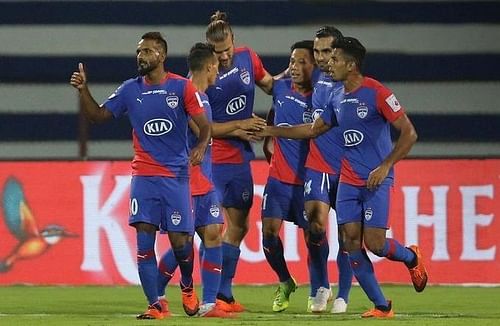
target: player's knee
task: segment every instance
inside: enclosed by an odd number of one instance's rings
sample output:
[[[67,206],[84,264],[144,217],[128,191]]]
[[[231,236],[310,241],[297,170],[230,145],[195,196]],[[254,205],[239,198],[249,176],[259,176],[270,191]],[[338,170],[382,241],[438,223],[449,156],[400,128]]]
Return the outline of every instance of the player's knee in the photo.
[[[374,254],[380,257],[383,257],[383,252],[384,246],[383,242],[378,241],[375,239],[371,240],[365,239],[365,244],[366,248],[372,252]]]
[[[325,233],[326,231],[326,225],[323,224],[320,219],[315,219],[317,220],[310,221],[309,224],[309,228],[310,232],[315,233]]]

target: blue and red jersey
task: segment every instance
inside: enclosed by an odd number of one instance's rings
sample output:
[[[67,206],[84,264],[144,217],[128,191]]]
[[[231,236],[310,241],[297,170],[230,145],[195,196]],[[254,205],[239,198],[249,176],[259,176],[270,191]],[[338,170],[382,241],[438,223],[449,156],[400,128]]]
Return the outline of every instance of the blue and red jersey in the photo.
[[[325,110],[322,116],[326,122],[335,119],[338,123],[344,144],[344,157],[342,161],[342,167],[340,181],[349,184],[357,186],[365,186],[370,172],[380,165],[393,149],[390,131],[390,123],[404,115],[404,110],[390,90],[374,79],[364,77],[362,85],[352,92],[340,94],[331,102],[333,110]],[[392,184],[394,176],[392,168],[382,184]],[[337,111],[336,118],[332,111]]]
[[[341,160],[343,153],[343,148],[342,137],[337,128],[333,128],[332,124],[332,128],[323,134],[315,138],[310,140],[310,148],[306,163],[306,167],[323,173],[338,174],[341,167]],[[312,103],[314,110],[314,118],[321,116],[322,112],[326,109],[333,93],[340,92],[343,87],[342,83],[332,80],[330,76],[322,72],[315,83],[312,98]],[[331,122],[325,121],[329,124]]]
[[[226,69],[220,70],[215,85],[210,86],[206,91],[212,108],[213,118],[213,122],[225,122],[250,118],[252,117],[255,91],[255,82],[260,80],[264,77],[266,72],[260,59],[256,53],[251,49],[247,47],[239,47],[234,49],[233,62],[231,67]],[[247,141],[242,140],[238,138],[227,138],[223,139],[213,139],[212,156],[213,163],[217,163],[221,164],[228,163],[237,164],[247,162],[255,158],[251,144]]]
[[[303,185],[304,181],[305,169],[304,165],[309,148],[309,140],[297,140],[278,137],[274,137],[273,141],[274,151],[270,164],[269,176],[285,183],[297,185]],[[302,94],[296,91],[291,79],[282,79],[274,82],[273,89],[273,108],[275,112],[274,121],[274,126],[290,126],[303,124],[312,122],[312,93]]]
[[[147,82],[144,77],[139,77],[125,81],[102,105],[116,117],[127,114],[133,129],[133,139],[134,157],[132,161],[132,175],[144,176],[188,177],[188,144],[187,140],[188,116],[194,116],[205,112],[198,93],[190,80],[169,72],[159,85],[152,85]]]
[[[211,151],[212,144],[210,142],[205,153],[203,160],[200,165],[191,166],[190,175],[190,187],[192,196],[204,195],[213,189],[212,176],[212,158]],[[206,113],[207,119],[211,124],[212,118],[211,108],[206,94],[199,92],[200,98]],[[188,131],[188,137],[189,149],[191,150],[198,144],[198,138],[190,128]]]

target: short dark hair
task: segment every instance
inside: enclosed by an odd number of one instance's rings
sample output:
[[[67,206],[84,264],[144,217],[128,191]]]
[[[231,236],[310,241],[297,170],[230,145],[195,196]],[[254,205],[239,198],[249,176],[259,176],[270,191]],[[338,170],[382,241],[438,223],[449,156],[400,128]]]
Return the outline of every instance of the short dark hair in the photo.
[[[332,43],[332,48],[338,48],[343,50],[345,54],[351,57],[361,72],[363,63],[366,53],[366,48],[362,45],[360,41],[355,38],[351,37],[343,37],[340,39],[334,40]]]
[[[228,20],[228,16],[225,12],[217,11],[211,16],[211,21],[207,27],[206,33],[206,37],[207,41],[217,42],[221,42],[225,40],[230,34],[232,37],[233,33],[231,27]]]
[[[142,39],[146,39],[153,40],[161,46],[165,53],[166,54],[168,50],[168,47],[166,39],[164,38],[160,32],[152,31],[154,32],[148,32],[142,35],[141,38]]]
[[[215,50],[213,46],[209,44],[199,42],[194,45],[190,50],[190,52],[187,58],[188,67],[190,71],[198,71],[202,70],[204,65],[208,60],[214,58]]]
[[[314,42],[311,40],[303,40],[301,41],[296,42],[291,46],[291,50],[293,53],[293,50],[298,49],[303,49],[308,50],[308,51],[313,58],[314,56],[314,52],[313,50],[314,46]]]
[[[315,35],[318,38],[332,37],[335,39],[340,39],[344,36],[343,35],[340,30],[339,30],[333,26],[325,25],[318,29]]]

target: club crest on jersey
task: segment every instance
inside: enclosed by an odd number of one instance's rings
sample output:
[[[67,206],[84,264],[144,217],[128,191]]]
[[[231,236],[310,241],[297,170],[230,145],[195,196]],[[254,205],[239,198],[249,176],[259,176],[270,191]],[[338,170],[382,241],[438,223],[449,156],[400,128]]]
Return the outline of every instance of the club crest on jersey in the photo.
[[[143,130],[146,135],[153,136],[160,136],[165,134],[171,131],[173,125],[172,124],[169,120],[160,118],[155,118],[157,119],[152,119],[148,121],[144,124]]]
[[[245,83],[247,85],[251,84],[250,83],[250,74],[247,70],[243,70],[240,74],[240,77],[244,84]]]
[[[180,224],[182,218],[179,212],[178,211],[174,211],[171,215],[171,220],[173,224],[174,225],[176,226]]]
[[[220,210],[218,206],[214,204],[210,208],[210,214],[215,218],[217,218],[219,216],[220,212]]]
[[[369,209],[366,209],[364,213],[364,217],[366,221],[370,221],[373,215],[373,212],[371,208],[367,208]]]
[[[316,109],[312,114],[312,118],[313,122],[319,117],[320,117],[324,110],[322,109]]]
[[[356,108],[358,117],[362,119],[366,117],[368,113],[368,108],[365,106],[360,106]]]
[[[229,115],[234,115],[242,111],[246,108],[246,95],[241,95],[232,99],[231,99],[227,105],[226,109],[226,113]]]
[[[363,141],[364,135],[360,131],[352,129],[348,129],[343,132],[343,137],[345,142],[345,146],[349,147],[351,146],[355,146],[359,144]]]
[[[179,100],[178,96],[173,95],[175,96],[167,96],[166,98],[166,102],[169,107],[173,109],[174,109],[178,106]]]
[[[313,117],[314,113],[310,111],[304,111],[303,114],[303,122],[306,123],[313,123],[314,121]]]

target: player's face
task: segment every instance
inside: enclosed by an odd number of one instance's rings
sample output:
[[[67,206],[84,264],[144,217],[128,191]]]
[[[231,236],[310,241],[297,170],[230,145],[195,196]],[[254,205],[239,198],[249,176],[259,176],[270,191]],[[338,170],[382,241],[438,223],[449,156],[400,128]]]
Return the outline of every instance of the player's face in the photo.
[[[138,71],[141,76],[147,75],[147,74],[156,69],[161,65],[163,65],[165,58],[164,52],[161,47],[156,41],[148,39],[142,39],[138,44],[136,52],[137,56],[137,61]]]
[[[216,55],[219,62],[220,69],[226,69],[232,66],[232,60],[234,52],[234,44],[232,35],[230,35],[223,41],[217,42],[207,41],[214,46]]]
[[[309,51],[305,49],[294,49],[290,57],[290,61],[289,65],[290,71],[290,75],[294,83],[299,85],[310,86],[311,84],[311,80],[312,72],[314,68],[314,59],[311,55]]]
[[[329,67],[329,73],[331,77],[335,80],[339,81],[343,81],[347,79],[347,76],[350,70],[351,62],[346,60],[345,56],[343,54],[343,49],[334,48],[328,65]]]
[[[328,62],[332,55],[333,49],[330,47],[335,37],[329,36],[330,37],[317,38],[317,36],[314,40],[314,58],[319,68],[324,72],[328,72]]]
[[[214,53],[213,59],[209,62],[207,66],[208,76],[208,84],[210,85],[214,85],[216,81],[218,73],[218,70],[219,62],[216,55]]]

